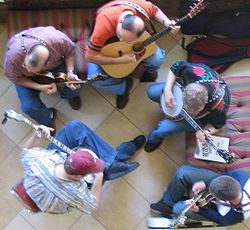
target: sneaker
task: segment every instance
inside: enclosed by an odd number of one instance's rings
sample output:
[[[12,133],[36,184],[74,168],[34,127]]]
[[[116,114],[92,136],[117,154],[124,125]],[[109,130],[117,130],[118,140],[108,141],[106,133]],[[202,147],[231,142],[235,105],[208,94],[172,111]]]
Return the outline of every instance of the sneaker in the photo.
[[[127,104],[129,100],[129,94],[132,88],[134,83],[132,79],[131,78],[127,78],[126,81],[126,88],[124,94],[120,95],[117,95],[116,105],[118,109],[123,109]]]
[[[140,77],[140,82],[155,82],[158,76],[158,75],[157,71],[152,72],[144,71],[144,72],[141,78]]]
[[[68,99],[68,100],[70,107],[74,110],[78,110],[80,109],[82,105],[81,103],[81,99],[79,95],[78,95],[70,99]]]
[[[138,136],[131,141],[135,146],[137,151],[138,150],[145,144],[146,139],[144,135],[140,135]]]
[[[172,208],[164,203],[163,199],[162,199],[156,203],[152,203],[150,206],[151,211],[158,214],[173,215]]]
[[[152,143],[148,141],[146,143],[144,147],[144,150],[147,152],[151,152],[155,150],[160,147],[161,143],[162,145],[163,140],[160,141],[156,143]]]
[[[56,125],[55,125],[57,114],[57,110],[54,108],[49,108],[49,109],[51,112],[51,120],[49,125],[47,125],[55,130],[51,132],[51,136],[54,136],[56,132]]]
[[[140,164],[137,162],[129,162],[131,163],[119,161],[114,161],[108,169],[104,171],[104,176],[105,180],[113,180],[123,176],[135,170]]]

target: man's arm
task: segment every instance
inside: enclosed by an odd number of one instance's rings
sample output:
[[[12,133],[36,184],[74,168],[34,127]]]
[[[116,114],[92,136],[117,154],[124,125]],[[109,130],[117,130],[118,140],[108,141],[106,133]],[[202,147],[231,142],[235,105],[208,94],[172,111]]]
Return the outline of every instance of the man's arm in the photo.
[[[37,83],[34,81],[26,77],[19,77],[15,82],[15,83],[24,87],[29,88],[40,91],[46,94],[51,95],[57,92],[57,88],[55,83],[47,84],[41,84]]]
[[[154,19],[161,24],[167,27],[171,26],[171,33],[176,34],[179,32],[180,28],[180,26],[174,26],[176,22],[174,20],[170,20],[163,12],[162,10],[158,8],[158,9],[153,18]]]
[[[174,97],[172,92],[173,86],[175,82],[176,78],[176,75],[170,70],[168,75],[166,85],[164,91],[165,98],[165,102],[168,107],[174,107]]]
[[[156,13],[153,18],[154,19],[161,24],[167,27],[168,26],[169,26],[174,22],[172,21],[164,14],[162,10],[158,8],[157,12]]]
[[[97,203],[99,203],[101,195],[102,189],[103,178],[103,174],[102,172],[100,173],[96,173],[95,176],[95,180],[91,190],[92,194],[96,197]]]
[[[85,60],[89,62],[95,63],[99,65],[119,64],[124,64],[134,62],[136,61],[136,57],[135,57],[134,53],[131,53],[125,54],[119,57],[111,57],[105,56],[101,54],[94,55],[89,52],[86,52]]]
[[[50,135],[50,132],[54,130],[55,129],[45,126],[41,125],[37,125],[36,124],[35,129],[32,135],[27,141],[24,145],[24,148],[28,149],[39,146],[41,135],[42,134],[46,136]]]

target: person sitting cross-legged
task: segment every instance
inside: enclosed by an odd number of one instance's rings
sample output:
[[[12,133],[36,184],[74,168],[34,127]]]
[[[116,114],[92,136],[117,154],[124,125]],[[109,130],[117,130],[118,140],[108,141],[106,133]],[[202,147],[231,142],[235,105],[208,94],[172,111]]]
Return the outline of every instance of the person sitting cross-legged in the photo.
[[[178,170],[168,186],[161,200],[156,203],[151,204],[150,207],[152,211],[166,215],[178,215],[189,205],[193,205],[186,214],[187,217],[197,220],[205,220],[212,221],[218,224],[225,225],[233,225],[244,221],[250,217],[250,178],[246,171],[240,170],[236,170],[220,174],[213,171],[189,165],[183,165]],[[196,204],[193,199],[186,198],[186,194],[190,194],[190,189],[196,195],[206,191],[210,193],[210,198],[213,198],[211,202],[205,205],[204,201]]]
[[[68,155],[54,144],[50,143],[47,149],[39,148],[39,137],[36,132],[27,142],[22,152],[22,161],[24,168],[24,180],[23,184],[27,193],[42,212],[53,213],[65,213],[75,208],[89,213],[98,206],[98,201],[100,200],[102,184],[106,180],[114,180],[131,172],[139,166],[139,162],[134,162],[128,163],[127,160],[131,159],[135,152],[145,144],[145,138],[142,134],[131,141],[123,143],[116,148],[111,147],[108,143],[101,138],[85,125],[77,121],[69,121],[56,135],[56,139],[71,149],[78,148],[74,152]],[[39,124],[36,129],[41,131],[47,137],[53,129]],[[85,176],[94,175],[95,178],[90,191],[88,184],[85,181]]]

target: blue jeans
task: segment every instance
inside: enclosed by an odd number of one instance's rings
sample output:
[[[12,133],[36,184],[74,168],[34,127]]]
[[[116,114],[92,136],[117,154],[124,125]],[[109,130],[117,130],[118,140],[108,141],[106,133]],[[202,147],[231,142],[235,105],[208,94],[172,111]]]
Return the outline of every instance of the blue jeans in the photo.
[[[95,81],[91,83],[95,87],[107,92],[109,92],[113,94],[120,95],[124,94],[126,87],[126,78],[115,78],[108,76],[105,80],[101,81]],[[145,68],[148,72],[152,72],[157,71],[164,62],[165,61],[165,57],[166,55],[164,50],[158,47],[157,48],[154,54],[145,59],[143,62]],[[95,76],[101,73],[105,74],[104,70],[101,67],[101,66],[94,63],[88,63],[88,78],[91,79]]]
[[[206,169],[205,169],[186,164],[182,166],[177,170],[176,174],[173,178],[168,186],[166,191],[163,195],[163,200],[165,204],[173,208],[173,212],[178,216],[181,212],[186,206],[184,203],[184,197],[187,192],[192,189],[193,184],[194,184],[199,181],[204,181],[207,186],[208,186],[213,179],[221,175],[220,174]],[[186,214],[187,217],[198,220],[205,220],[205,218],[200,216],[199,213],[194,213],[190,211],[189,210]]]
[[[49,125],[51,121],[51,112],[45,105],[42,101],[40,97],[40,91],[24,87],[17,84],[15,84],[16,89],[21,106],[22,111],[40,124],[47,125]],[[80,89],[74,90],[75,91],[72,90],[67,87],[66,86],[63,90],[59,90],[59,91],[61,98],[65,99],[69,99],[79,95],[80,91]],[[65,67],[66,66],[62,65],[51,72],[54,72],[52,73],[59,72],[65,72]]]
[[[105,162],[106,169],[115,161],[120,161],[129,160],[134,154],[136,150],[135,145],[131,142],[124,142],[116,148],[114,148],[111,146],[104,140],[100,137],[93,131],[81,122],[75,121],[70,121],[56,134],[55,138],[70,148],[73,149],[77,147],[81,147],[86,148],[91,150],[101,159]],[[52,143],[50,143],[47,149],[58,149],[62,151],[59,147]]]
[[[157,143],[161,141],[166,137],[172,134],[180,132],[188,131],[192,131],[194,130],[192,126],[185,120],[175,121],[171,119],[163,119],[165,120],[161,120],[156,128],[154,128],[148,136],[148,141],[152,143]],[[158,103],[160,103],[160,99],[164,88],[165,86],[165,82],[161,83],[155,83],[149,86],[147,90],[147,94],[150,99]]]

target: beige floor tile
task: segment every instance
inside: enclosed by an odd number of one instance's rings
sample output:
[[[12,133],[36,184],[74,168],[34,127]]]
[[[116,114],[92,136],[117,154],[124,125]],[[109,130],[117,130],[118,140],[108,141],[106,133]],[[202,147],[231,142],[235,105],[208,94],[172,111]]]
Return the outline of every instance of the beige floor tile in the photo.
[[[93,215],[103,226],[110,230],[127,230],[134,229],[140,222],[147,213],[149,203],[145,200],[132,188],[122,179],[118,179],[107,188],[104,192],[102,196],[101,201],[99,208]]]
[[[60,99],[61,100],[59,93],[57,93],[53,95],[49,95],[42,93],[41,94],[40,93],[41,99],[45,105],[49,108],[51,107],[55,107],[56,104],[59,103]]]
[[[81,218],[69,229],[72,230],[101,230],[105,230],[106,228],[101,225],[93,216],[85,214],[83,214]]]
[[[243,224],[244,223],[241,224],[242,223],[235,225],[227,227],[227,230],[246,230],[250,228],[246,228],[248,227]]]
[[[35,230],[35,228],[24,219],[21,215],[17,215],[9,224],[5,229],[6,230],[18,230],[22,229],[29,230]]]
[[[38,230],[57,229],[64,230],[68,230],[80,217],[82,213],[76,210],[73,211],[66,214],[60,215],[54,215],[42,213],[43,214],[31,214],[25,210],[23,209],[20,213],[25,219],[28,222]]]
[[[27,127],[24,123],[13,121],[15,120],[11,120],[4,125],[0,125],[0,129],[13,141],[17,144],[30,132],[31,128]],[[20,109],[19,103],[14,86],[11,86],[0,98],[0,118],[1,120],[4,116],[4,111],[7,110],[12,109],[19,113],[23,114],[22,113]]]
[[[176,44],[176,42],[175,38],[171,35],[167,34],[168,35],[165,35],[157,41],[157,43],[161,48],[165,50],[167,55],[169,55],[169,52],[173,49]]]
[[[150,85],[145,83],[137,86],[135,90],[132,93],[130,97],[130,101],[129,103],[121,112],[132,122],[141,130],[146,134],[148,134],[157,124],[160,119],[164,117],[160,109],[159,104],[152,101],[147,97],[146,93],[147,87]]]
[[[116,95],[109,93],[99,89],[93,87],[98,93],[99,94],[105,98],[115,109],[116,107]],[[133,91],[139,83],[139,80],[137,78],[133,77],[132,76],[134,83],[133,87],[131,91],[132,93]],[[133,73],[135,77],[136,75],[137,77],[137,73],[141,72],[139,71],[141,70],[137,70]]]
[[[0,225],[0,229],[4,229],[12,220],[13,219],[15,218],[18,213],[8,202],[8,201],[4,199],[4,198],[0,196],[0,204],[1,210]]]
[[[3,161],[8,154],[14,149],[15,145],[16,144],[12,141],[0,130],[0,162]]]
[[[0,185],[1,183],[0,190],[0,195],[6,200],[19,212],[22,208],[21,204],[20,204],[14,196],[10,193],[10,189],[23,177],[23,168],[20,161],[20,151],[22,151],[18,148],[16,148],[1,162],[0,167]]]
[[[180,44],[176,44],[174,48],[167,54],[166,60],[165,62],[158,72],[158,77],[157,82],[165,82],[166,80],[167,74],[169,70],[170,67],[178,60],[185,60],[187,59],[187,55],[185,50],[182,48]]]
[[[110,144],[113,146],[116,146],[122,143],[122,142],[131,140],[138,135],[142,134],[141,133],[130,121],[119,112],[115,111],[110,114],[110,115],[105,121],[105,122],[100,125],[96,131],[97,134],[99,135]]]
[[[172,135],[166,138],[165,140],[160,147],[160,149],[164,151],[168,156],[176,162],[179,166],[183,164],[186,160],[186,148],[185,133],[183,132],[184,133],[180,133]]]
[[[113,107],[102,97],[93,89],[89,86],[84,86],[81,90],[82,108],[78,111],[71,109],[66,100],[62,100],[58,103],[56,107],[59,111],[58,115],[58,119],[64,123],[74,119],[78,120],[89,126],[90,128],[95,129],[99,126],[112,111]]]
[[[149,213],[143,218],[145,219],[141,219],[143,220],[138,224],[140,225],[136,226],[137,227],[133,230],[148,230],[147,224],[147,220],[150,215]]]
[[[0,69],[0,96],[3,95],[4,92],[8,90],[8,89],[12,84],[10,80],[8,80],[8,78],[4,75],[3,70],[4,69]]]
[[[246,226],[249,230],[250,228],[250,219],[247,220],[243,223],[245,227]]]
[[[125,176],[124,179],[137,191],[151,203],[156,202],[162,198],[163,193],[166,189],[168,183],[169,183],[177,168],[176,163],[172,161],[169,157],[162,152],[163,151],[157,150],[152,153],[148,153],[143,150],[133,160],[140,162],[140,167],[131,173]],[[146,210],[149,211],[149,205]]]

